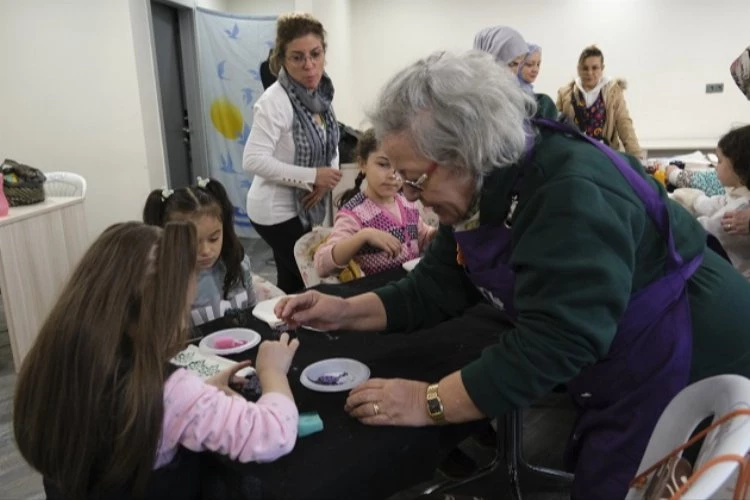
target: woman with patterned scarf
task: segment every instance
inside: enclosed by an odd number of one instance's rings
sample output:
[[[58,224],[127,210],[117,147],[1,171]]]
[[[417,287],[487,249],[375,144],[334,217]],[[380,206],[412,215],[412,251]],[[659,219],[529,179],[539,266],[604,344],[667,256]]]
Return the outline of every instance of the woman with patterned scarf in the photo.
[[[242,168],[255,175],[247,197],[247,212],[258,234],[272,248],[277,270],[278,286],[288,294],[305,288],[293,254],[294,243],[314,226],[322,223],[331,197],[330,193],[342,177],[338,167],[339,128],[332,105],[334,90],[332,82],[325,72],[326,33],[321,23],[309,14],[293,13],[280,16],[277,22],[277,33],[275,47],[271,56],[271,70],[278,74],[278,80],[265,91],[255,105],[253,126],[244,151]]]

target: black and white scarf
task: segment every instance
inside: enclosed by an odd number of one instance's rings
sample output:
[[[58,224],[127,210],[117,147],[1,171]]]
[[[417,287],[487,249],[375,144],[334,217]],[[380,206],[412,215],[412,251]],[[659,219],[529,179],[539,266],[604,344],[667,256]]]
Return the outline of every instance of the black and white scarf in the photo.
[[[278,81],[285,90],[292,104],[294,115],[292,132],[295,149],[294,165],[313,168],[320,167],[330,167],[339,143],[339,127],[331,104],[334,94],[334,86],[325,72],[316,90],[310,91],[288,76],[283,67],[278,74]],[[310,191],[297,188],[295,194],[295,204],[303,227],[308,228],[322,223],[326,214],[326,207],[331,195],[327,195],[318,203],[308,210],[303,207],[302,199]],[[323,121],[323,127],[315,122],[314,115],[320,115]]]

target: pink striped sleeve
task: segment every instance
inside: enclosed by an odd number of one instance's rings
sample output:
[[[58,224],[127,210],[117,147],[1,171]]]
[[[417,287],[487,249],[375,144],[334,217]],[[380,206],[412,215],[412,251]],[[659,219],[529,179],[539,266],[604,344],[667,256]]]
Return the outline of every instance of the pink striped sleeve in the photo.
[[[326,277],[346,267],[347,263],[340,265],[336,264],[332,254],[334,246],[339,242],[348,238],[354,235],[362,229],[361,224],[353,217],[345,213],[339,212],[336,217],[334,226],[325,244],[321,245],[317,250],[314,256],[314,263],[315,269],[320,277]]]
[[[418,241],[419,251],[420,255],[423,254],[426,248],[432,240],[437,232],[437,228],[429,225],[425,223],[421,216],[418,221]]]
[[[197,376],[184,369],[179,369],[170,376],[165,385],[164,396],[164,422],[155,468],[161,467],[171,461],[180,445],[194,451],[214,451],[241,462],[265,462],[272,461],[290,452],[293,448],[297,438],[298,411],[293,401],[286,396],[278,393],[266,393],[254,404],[237,395],[230,396],[207,384]]]

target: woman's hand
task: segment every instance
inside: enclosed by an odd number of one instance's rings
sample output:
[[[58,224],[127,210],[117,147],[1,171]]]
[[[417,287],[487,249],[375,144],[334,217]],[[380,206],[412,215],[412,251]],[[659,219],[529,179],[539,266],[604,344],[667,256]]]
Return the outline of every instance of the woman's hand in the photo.
[[[343,175],[340,170],[329,167],[320,167],[316,169],[316,175],[314,185],[332,190],[337,185]]]
[[[347,301],[343,298],[322,294],[316,291],[309,291],[299,295],[282,298],[276,305],[274,311],[275,315],[285,322],[292,329],[302,326],[309,326],[327,331],[341,329],[344,315],[348,305]]]
[[[239,394],[230,387],[230,384],[237,385],[241,385],[244,381],[242,377],[236,376],[236,373],[246,367],[251,365],[250,360],[240,362],[205,380],[206,383],[215,387],[230,396]]]
[[[728,234],[746,235],[750,233],[750,209],[743,209],[745,210],[733,211],[729,211],[724,214],[721,221],[721,225]]]
[[[395,258],[399,256],[402,250],[401,242],[390,233],[373,228],[364,228],[360,232],[367,243],[386,252],[390,257]]]
[[[352,390],[347,399],[344,409],[351,416],[368,425],[392,425],[417,427],[430,425],[434,423],[427,412],[426,396],[428,384],[424,382],[401,379],[370,379]]]
[[[309,193],[302,197],[301,201],[305,209],[308,210],[320,202],[323,198],[330,190],[316,184],[313,187],[313,191]]]

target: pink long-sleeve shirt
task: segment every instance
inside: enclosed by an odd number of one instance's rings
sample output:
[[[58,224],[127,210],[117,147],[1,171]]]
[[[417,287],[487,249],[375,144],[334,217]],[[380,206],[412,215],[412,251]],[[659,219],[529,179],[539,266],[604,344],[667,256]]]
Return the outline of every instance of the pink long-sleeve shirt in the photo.
[[[333,229],[325,243],[319,247],[314,256],[314,263],[315,269],[319,276],[325,277],[343,269],[348,263],[337,265],[333,258],[333,249],[335,245],[359,232],[363,227],[359,220],[344,212],[339,212],[336,217]],[[417,225],[419,254],[421,255],[434,236],[436,228],[428,225],[420,218]],[[388,205],[378,205],[380,209],[389,213],[397,224],[402,223],[401,211],[399,205],[395,202]],[[402,254],[406,251],[406,246],[402,244]],[[400,265],[399,260],[394,258],[395,265]],[[404,259],[417,258],[417,254]]]
[[[180,445],[192,451],[214,451],[241,462],[265,462],[272,461],[290,452],[296,443],[299,414],[295,404],[289,397],[279,393],[266,393],[255,403],[248,402],[239,395],[231,396],[206,383],[196,375],[184,369],[178,369],[166,381],[164,391],[164,419],[161,439],[154,468],[162,467],[173,459]]]

